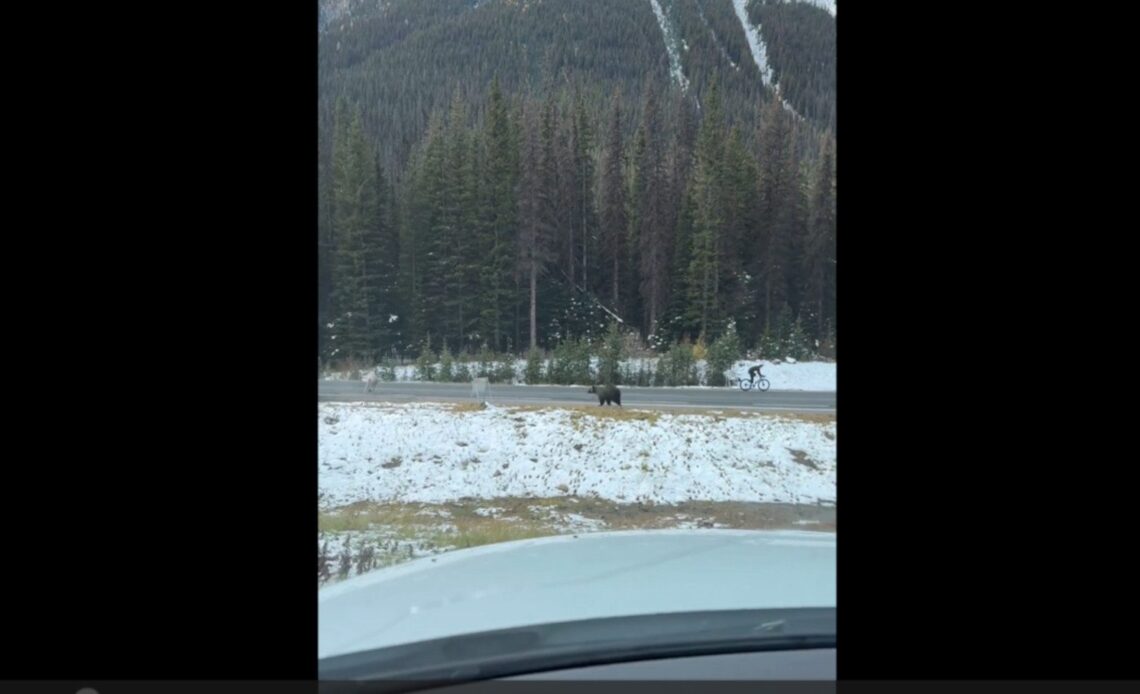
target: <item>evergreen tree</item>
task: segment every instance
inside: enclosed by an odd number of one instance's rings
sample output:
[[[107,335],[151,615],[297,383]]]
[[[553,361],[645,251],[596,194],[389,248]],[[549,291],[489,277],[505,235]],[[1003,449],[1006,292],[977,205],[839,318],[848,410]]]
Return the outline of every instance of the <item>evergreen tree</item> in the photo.
[[[619,307],[622,302],[620,282],[622,259],[627,256],[625,243],[628,226],[624,149],[622,138],[622,121],[620,97],[615,91],[612,101],[610,121],[600,184],[599,205],[603,251],[609,262],[607,277],[609,284],[605,289],[613,307]]]
[[[645,313],[642,324],[645,335],[656,331],[658,321],[665,308],[668,289],[668,260],[672,241],[668,198],[669,184],[664,152],[657,134],[662,130],[655,91],[650,84],[647,91],[641,124],[638,131],[635,163],[635,181],[632,199],[634,211],[635,231],[640,264],[640,291]]]
[[[756,272],[760,279],[762,292],[761,301],[764,332],[770,332],[779,308],[792,299],[788,290],[794,274],[798,179],[792,147],[794,134],[791,127],[791,118],[782,107],[777,98],[773,98],[768,105],[759,137],[760,155],[758,210],[760,233],[757,239]]]
[[[518,196],[520,240],[518,261],[520,269],[527,277],[529,288],[529,345],[532,350],[537,347],[537,286],[539,275],[545,272],[545,267],[553,258],[552,244],[555,218],[552,196],[556,186],[554,167],[554,135],[556,126],[553,101],[548,101],[543,110],[541,126],[532,114],[524,123],[523,150],[519,192]]]
[[[507,106],[496,78],[492,86],[486,123],[487,162],[486,167],[487,194],[490,201],[488,229],[481,245],[482,270],[481,275],[481,333],[484,340],[488,340],[498,349],[502,349],[509,334],[515,306],[516,271],[514,259],[517,235],[517,212],[515,194],[517,175],[517,146]]]
[[[693,231],[690,262],[688,270],[688,287],[689,313],[697,322],[699,333],[707,335],[721,317],[720,295],[720,268],[725,220],[723,200],[723,185],[724,127],[718,84],[714,81],[709,90],[707,109],[698,137],[692,187],[693,207]]]
[[[402,336],[401,327],[402,299],[398,281],[399,259],[399,236],[392,215],[392,197],[390,185],[381,164],[375,159],[376,200],[374,228],[375,232],[373,242],[369,244],[369,266],[375,268],[370,300],[369,312],[373,327],[371,338],[378,353],[383,354],[398,346]]]
[[[823,138],[820,160],[817,165],[811,191],[805,260],[805,299],[809,330],[816,339],[822,340],[826,337],[828,321],[834,319],[835,287],[835,213],[834,140],[828,132]]]
[[[338,136],[334,144],[332,180],[333,196],[333,229],[335,244],[332,267],[332,300],[338,356],[345,358],[375,358],[378,347],[373,332],[377,317],[373,313],[380,281],[375,252],[377,220],[375,166],[362,132],[359,111],[353,110],[350,117],[347,107],[343,105],[337,110],[340,122]]]

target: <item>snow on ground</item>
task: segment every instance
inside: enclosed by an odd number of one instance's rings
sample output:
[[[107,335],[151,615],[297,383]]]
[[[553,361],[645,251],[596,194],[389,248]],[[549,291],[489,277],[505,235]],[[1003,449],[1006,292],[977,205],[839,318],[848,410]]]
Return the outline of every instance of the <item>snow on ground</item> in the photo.
[[[834,532],[836,424],[831,418],[757,416],[726,409],[698,415],[671,415],[641,410],[498,408],[473,409],[442,404],[324,403],[318,405],[320,508],[325,529],[317,540],[325,560],[318,581],[322,585],[387,566],[464,547],[536,536],[635,528],[803,527]]]
[[[747,369],[758,362],[762,364],[762,373],[771,381],[771,388],[775,390],[821,391],[832,392],[837,390],[836,362],[790,362],[782,359],[778,362],[761,359],[753,361],[740,361],[725,373],[729,379],[748,378]],[[643,366],[656,370],[659,358],[631,358],[621,363],[622,367],[631,369],[635,373]],[[415,381],[416,377],[414,365],[394,366],[396,381]],[[514,362],[515,377],[514,384],[522,385],[526,362],[521,359]],[[343,372],[329,372],[324,375],[324,380],[349,380],[351,374]],[[699,377],[704,383],[707,376],[707,363],[702,359],[696,363]],[[591,359],[591,367],[596,371],[598,367],[597,357]]]
[[[670,504],[694,499],[799,503],[834,503],[836,496],[836,423],[755,415],[736,416],[678,415],[627,410],[616,416],[565,409],[488,408],[481,410],[457,410],[442,404],[321,403],[318,407],[319,446],[319,486],[326,508],[362,501],[447,502],[465,498],[593,496],[616,501]]]
[[[775,1],[787,4],[795,2],[812,5],[826,11],[834,17],[836,16],[836,0],[777,0]],[[744,5],[749,4],[750,0],[745,0]]]
[[[757,363],[761,363],[761,373],[770,381],[772,390],[823,391],[832,392],[837,391],[837,363],[815,362],[806,362],[790,363],[782,361],[778,364],[764,360],[757,361],[739,361],[729,371],[729,379],[747,379],[749,368]]]

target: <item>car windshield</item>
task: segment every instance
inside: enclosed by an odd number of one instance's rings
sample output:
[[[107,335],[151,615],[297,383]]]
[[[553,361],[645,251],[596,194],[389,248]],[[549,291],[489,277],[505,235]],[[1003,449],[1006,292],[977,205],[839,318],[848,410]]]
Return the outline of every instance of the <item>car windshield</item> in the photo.
[[[830,610],[835,607],[836,459],[836,3],[829,0],[318,0],[318,586],[322,661],[445,638],[553,624],[628,624],[603,620],[671,613],[692,615],[693,634],[709,613],[739,610],[753,630],[757,610]],[[528,633],[537,654],[589,631],[588,627]]]

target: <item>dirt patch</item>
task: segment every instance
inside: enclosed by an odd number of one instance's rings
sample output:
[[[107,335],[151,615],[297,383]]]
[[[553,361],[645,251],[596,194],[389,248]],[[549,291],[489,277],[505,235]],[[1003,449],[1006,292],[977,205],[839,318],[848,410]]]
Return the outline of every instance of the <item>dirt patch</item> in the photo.
[[[821,469],[820,466],[803,451],[794,449],[788,449],[792,455],[796,463],[803,465],[813,470],[817,470]]]

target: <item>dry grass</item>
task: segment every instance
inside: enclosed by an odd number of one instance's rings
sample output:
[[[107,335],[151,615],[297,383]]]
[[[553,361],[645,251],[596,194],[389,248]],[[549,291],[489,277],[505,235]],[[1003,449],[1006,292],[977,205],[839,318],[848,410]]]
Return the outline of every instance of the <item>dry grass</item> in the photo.
[[[766,415],[788,420],[807,422],[821,424],[831,424],[836,423],[837,419],[835,414],[825,413],[784,412],[773,412]]]
[[[347,506],[321,512],[318,516],[318,528],[320,532],[339,532],[368,530],[383,526],[396,526],[409,527],[418,523],[423,524],[434,523],[437,519],[424,515],[416,515],[427,505],[398,503],[388,504],[380,504],[372,502],[358,502]]]
[[[836,414],[787,411],[751,411],[728,407],[710,409],[679,406],[656,406],[651,410],[632,407],[602,406],[584,403],[580,404],[531,404],[507,405],[499,408],[511,414],[530,412],[565,411],[571,413],[571,423],[580,425],[587,416],[596,419],[619,421],[645,421],[655,425],[662,415],[683,416],[698,416],[720,421],[736,418],[774,418],[788,421],[813,423],[824,425],[833,424],[837,421]],[[487,407],[484,403],[472,402],[441,401],[434,403],[455,413],[464,413],[486,411]],[[380,409],[399,408],[395,403],[363,403],[363,405]]]
[[[560,514],[573,513],[602,523],[601,530],[663,529],[680,527],[762,529],[795,529],[836,532],[835,507],[743,502],[691,502],[669,505],[646,503],[621,503],[593,497],[567,497],[469,499],[443,504],[361,502],[322,513],[319,517],[319,530],[330,535],[352,533],[350,554],[355,567],[366,554],[373,569],[405,562],[424,554],[555,535],[591,531],[567,526]],[[341,558],[330,556],[334,575]],[[477,509],[497,509],[494,515],[476,513]]]
[[[580,423],[585,417],[615,421],[645,421],[654,426],[659,420],[662,413],[657,411],[631,409],[612,407],[587,407],[574,408],[571,414],[571,423]]]
[[[460,549],[496,543],[549,536],[559,534],[558,529],[547,523],[540,523],[510,518],[498,518],[475,516],[455,520],[456,530],[436,533],[430,536],[430,540],[433,544],[443,547],[448,546]]]
[[[481,544],[557,534],[561,531],[555,519],[559,513],[572,513],[604,522],[609,529],[639,529],[677,526],[677,514],[695,518],[706,518],[730,527],[759,529],[777,527],[794,527],[793,520],[806,519],[818,522],[812,529],[834,529],[835,511],[833,507],[800,506],[749,502],[687,502],[674,505],[643,503],[620,503],[590,496],[582,497],[561,496],[557,497],[505,497],[493,499],[467,500],[442,504],[361,502],[321,513],[319,517],[319,529],[323,532],[386,530],[393,538],[405,540],[431,537],[440,545],[476,546]],[[475,509],[500,508],[494,517],[477,513]]]
[[[450,411],[459,413],[468,412],[482,411],[486,410],[486,405],[480,402],[464,402],[460,403],[442,403],[449,407]]]

